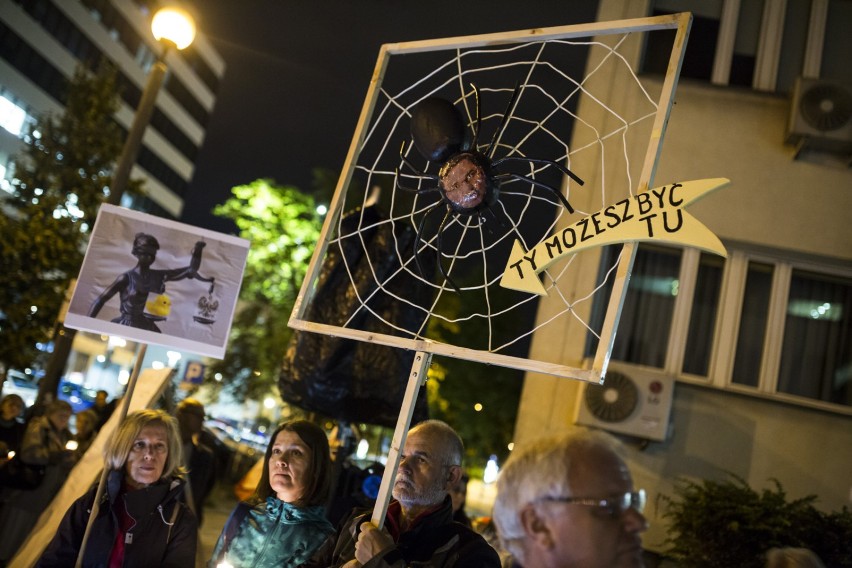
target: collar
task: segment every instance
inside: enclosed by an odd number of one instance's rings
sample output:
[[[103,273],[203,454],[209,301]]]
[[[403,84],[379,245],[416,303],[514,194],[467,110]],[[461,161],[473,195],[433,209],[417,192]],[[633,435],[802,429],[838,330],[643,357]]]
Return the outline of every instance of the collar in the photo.
[[[409,526],[405,531],[401,530],[401,517],[402,511],[401,504],[396,500],[392,500],[388,507],[386,518],[386,527],[388,531],[392,536],[395,542],[398,542],[400,537],[404,534],[412,532],[418,529],[420,525],[433,525],[444,524],[452,520],[452,501],[448,494],[444,501],[424,511],[412,520]]]
[[[289,503],[283,501],[274,496],[269,496],[266,500],[265,507],[266,513],[269,518],[283,524],[297,524],[305,522],[320,522],[325,523],[325,509],[321,506],[298,507]]]

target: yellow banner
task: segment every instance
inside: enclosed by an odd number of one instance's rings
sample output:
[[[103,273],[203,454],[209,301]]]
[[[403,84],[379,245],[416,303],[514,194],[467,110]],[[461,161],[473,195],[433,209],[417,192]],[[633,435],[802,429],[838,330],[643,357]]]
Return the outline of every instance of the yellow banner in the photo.
[[[546,291],[538,275],[560,259],[585,249],[611,244],[635,241],[654,241],[689,246],[726,257],[726,250],[716,235],[683,208],[709,193],[731,183],[724,177],[683,182],[655,188],[612,204],[543,240],[527,252],[520,241],[516,240],[500,283],[502,287],[547,296]]]

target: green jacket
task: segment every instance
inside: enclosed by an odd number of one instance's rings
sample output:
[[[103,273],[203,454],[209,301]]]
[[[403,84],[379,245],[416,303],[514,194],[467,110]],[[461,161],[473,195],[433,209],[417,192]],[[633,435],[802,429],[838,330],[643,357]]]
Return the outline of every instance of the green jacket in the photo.
[[[219,538],[208,566],[215,568],[224,549],[224,559],[236,568],[297,567],[304,565],[316,550],[335,530],[324,514],[324,508],[320,506],[299,508],[273,497],[268,497],[265,503],[258,503],[242,514],[230,543],[226,543],[230,518]],[[247,506],[241,502],[231,519],[236,519],[240,507]]]

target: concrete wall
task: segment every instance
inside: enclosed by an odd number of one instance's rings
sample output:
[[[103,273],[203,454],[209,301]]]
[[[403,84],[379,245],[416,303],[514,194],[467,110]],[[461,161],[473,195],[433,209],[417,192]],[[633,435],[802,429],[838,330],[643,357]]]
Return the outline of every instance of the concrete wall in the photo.
[[[852,226],[847,219],[852,208],[852,170],[831,161],[819,164],[793,160],[794,149],[783,144],[789,105],[786,97],[706,84],[680,82],[653,186],[694,179],[728,177],[733,183],[689,207],[690,212],[723,239],[832,258],[847,265],[852,256]],[[681,381],[676,384],[673,412],[673,428],[667,441],[641,446],[628,440],[629,459],[638,487],[647,488],[651,499],[648,514],[652,527],[644,541],[649,549],[659,550],[665,537],[665,525],[653,503],[659,493],[672,495],[673,482],[680,476],[721,479],[728,470],[744,478],[756,489],[768,487],[769,478],[779,479],[791,499],[816,493],[821,509],[836,510],[852,502],[852,417]],[[521,399],[515,441],[519,445],[545,431],[571,426],[580,385],[573,381],[528,372]],[[533,339],[532,356],[580,365],[586,331],[568,322],[561,333],[562,343]],[[598,256],[590,254],[577,258],[576,275],[559,286],[569,297],[590,286],[596,275]],[[599,20],[645,16],[643,5],[603,0]],[[611,82],[612,98],[624,91],[621,77],[599,78]],[[541,322],[557,307],[544,301],[538,311]],[[584,163],[572,162],[574,171],[588,171],[595,167],[593,158]],[[620,173],[607,170],[608,180]],[[642,155],[630,157],[641,162]]]

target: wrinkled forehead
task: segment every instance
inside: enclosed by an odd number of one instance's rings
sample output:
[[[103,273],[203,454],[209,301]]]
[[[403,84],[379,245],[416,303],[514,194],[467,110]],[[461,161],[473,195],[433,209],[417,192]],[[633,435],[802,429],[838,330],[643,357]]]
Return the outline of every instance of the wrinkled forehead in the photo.
[[[632,477],[627,465],[619,455],[607,448],[594,447],[575,452],[571,462],[571,468],[569,474],[569,480],[572,494],[576,495],[603,496],[631,491],[633,487]]]
[[[415,454],[425,456],[435,460],[442,460],[447,453],[446,443],[440,433],[434,430],[425,429],[411,431],[407,436],[403,452],[407,455],[413,455]]]
[[[141,428],[136,438],[139,439],[155,439],[162,440],[167,439],[168,435],[166,427],[161,424],[150,424]]]

